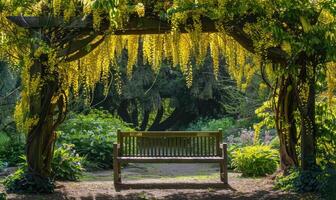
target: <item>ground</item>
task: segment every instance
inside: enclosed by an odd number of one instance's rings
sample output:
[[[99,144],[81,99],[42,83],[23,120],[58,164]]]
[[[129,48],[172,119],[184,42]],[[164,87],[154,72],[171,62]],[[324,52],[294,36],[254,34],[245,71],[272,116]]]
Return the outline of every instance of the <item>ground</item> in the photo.
[[[155,199],[180,200],[223,199],[227,200],[252,199],[264,200],[275,199],[287,200],[298,199],[314,199],[307,196],[301,196],[297,194],[273,190],[273,181],[269,178],[243,178],[237,173],[229,173],[229,186],[223,185],[219,180],[219,171],[218,166],[211,164],[135,164],[129,166],[122,170],[123,180],[123,186],[117,190],[113,187],[113,178],[112,171],[87,172],[83,178],[78,182],[57,182],[57,187],[55,193],[50,195],[25,195],[9,194],[7,199],[32,200],[109,200],[150,200]],[[0,191],[4,189],[0,183]]]

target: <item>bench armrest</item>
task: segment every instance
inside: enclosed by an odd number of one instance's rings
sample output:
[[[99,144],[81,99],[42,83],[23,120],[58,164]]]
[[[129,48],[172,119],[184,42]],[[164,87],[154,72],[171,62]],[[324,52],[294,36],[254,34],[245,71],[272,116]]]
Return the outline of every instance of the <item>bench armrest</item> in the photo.
[[[222,143],[221,142],[220,147],[221,156],[226,157],[227,157],[227,143]]]

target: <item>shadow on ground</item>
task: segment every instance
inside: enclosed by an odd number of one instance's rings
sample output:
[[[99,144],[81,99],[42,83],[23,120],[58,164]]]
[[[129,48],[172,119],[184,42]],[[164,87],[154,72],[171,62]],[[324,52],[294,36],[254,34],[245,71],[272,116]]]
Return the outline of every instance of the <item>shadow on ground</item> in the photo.
[[[150,183],[152,184],[145,183],[139,184],[141,183],[128,183],[124,184],[116,185],[115,186],[116,191],[126,190],[139,189],[144,189],[148,190],[153,189],[199,189],[225,189],[235,191],[237,191],[229,185],[228,184],[218,183],[168,183],[162,183],[157,182],[159,183]]]
[[[159,199],[172,200],[221,200],[225,199],[226,200],[249,199],[254,199],[258,200],[263,199],[267,200],[272,199],[300,199],[298,196],[294,195],[285,194],[273,196],[269,191],[259,191],[255,193],[251,194],[238,194],[234,193],[230,194],[225,194],[217,193],[216,191],[212,192],[197,192],[187,193],[179,192],[175,194],[168,195],[161,198]],[[104,195],[97,195],[94,199],[94,197],[87,198],[89,197],[84,197],[83,200],[119,200],[142,199],[156,199],[155,197],[150,194],[144,193],[132,193],[125,196],[123,196],[119,195],[115,197],[111,197]]]
[[[41,195],[37,196],[33,195],[29,195],[21,196],[17,198],[11,198],[9,199],[28,200],[77,200],[150,200],[154,199],[175,200],[230,200],[270,200],[274,199],[289,200],[298,200],[303,198],[295,194],[276,193],[265,190],[258,191],[253,193],[248,193],[230,192],[219,190],[213,190],[211,191],[202,191],[190,192],[176,191],[176,193],[166,195],[159,197],[155,195],[150,191],[133,192],[125,194],[120,194],[116,193],[115,195],[103,194],[98,193],[93,195],[73,197],[69,197],[65,194],[61,192],[57,192],[51,195]]]

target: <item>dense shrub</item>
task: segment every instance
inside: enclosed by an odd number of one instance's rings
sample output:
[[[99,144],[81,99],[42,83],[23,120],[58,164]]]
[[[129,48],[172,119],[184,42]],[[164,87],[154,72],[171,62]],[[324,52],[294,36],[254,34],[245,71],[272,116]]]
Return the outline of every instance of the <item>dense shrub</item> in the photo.
[[[263,176],[274,173],[276,171],[278,164],[279,156],[277,151],[272,149],[271,150],[271,146],[258,145],[254,146],[250,146],[239,148],[232,153],[233,158],[232,164],[235,168],[237,170],[241,172],[243,176],[252,176],[254,177],[259,176]]]
[[[80,176],[81,177],[84,170],[82,166],[82,164],[84,160],[84,158],[79,156],[73,148],[75,146],[67,144],[63,144],[61,147],[55,150],[54,155],[52,162],[52,172],[54,179],[59,180],[63,180],[74,181],[79,180]]]
[[[302,192],[314,192],[321,193],[325,199],[333,199],[336,195],[336,170],[331,168],[325,169],[321,169],[317,167],[316,169],[308,171],[302,171],[298,169],[292,169],[287,176],[277,176],[275,184],[275,188],[287,191]]]
[[[54,188],[54,180],[63,180],[74,181],[79,179],[82,174],[83,170],[82,165],[83,158],[76,154],[76,153],[73,149],[73,145],[65,144],[55,150],[54,155],[52,162],[52,178],[45,178],[33,176],[27,173],[27,167],[26,160],[25,156],[20,156],[21,162],[20,166],[16,172],[10,175],[5,179],[4,184],[8,192],[27,193],[52,193]]]
[[[16,166],[19,162],[20,164],[20,157],[23,153],[24,155],[24,147],[25,147],[23,139],[19,136],[14,136],[10,138],[3,144],[2,148],[0,148],[0,159],[8,163],[8,166]]]
[[[8,196],[4,193],[1,193],[0,191],[0,200],[6,200],[6,196]]]
[[[275,149],[279,150],[280,148],[280,142],[279,137],[274,137],[276,138],[273,138],[269,144],[273,149]]]
[[[36,176],[32,176],[31,174],[26,173],[26,169],[23,168],[25,167],[20,167],[17,171],[7,177],[6,178],[4,182],[5,187],[8,192],[23,193],[50,193],[54,192],[54,185],[55,187],[53,180],[49,178],[44,178]]]
[[[332,168],[336,169],[336,106],[331,107],[326,103],[318,102],[316,106],[317,115],[316,120],[317,125],[318,129],[317,134],[317,162],[320,166],[328,168]]]
[[[128,131],[132,130],[127,124],[120,120],[105,112],[96,110],[92,110],[89,114],[85,115],[81,114],[76,114],[72,116],[60,127],[58,143],[69,143],[74,144],[74,148],[79,155],[85,157],[87,161],[86,163],[86,167],[91,168],[102,168],[104,169],[112,167],[113,159],[112,161],[113,149],[113,145],[116,141],[116,133],[117,129],[121,129],[124,131]]]
[[[234,120],[231,118],[223,118],[221,119],[200,119],[197,121],[190,124],[189,125],[187,129],[187,130],[206,131],[216,131],[220,128],[222,128],[224,132],[229,128],[233,126],[234,124]]]
[[[10,140],[10,139],[5,132],[1,132],[0,130],[0,151],[2,151],[4,147]]]
[[[0,160],[0,171],[1,173],[4,169],[5,168],[7,167],[7,163],[2,160]]]
[[[235,151],[239,148],[239,146],[235,144],[232,144],[228,146],[228,160],[227,158],[228,169],[233,170],[234,168],[232,161],[233,153]]]

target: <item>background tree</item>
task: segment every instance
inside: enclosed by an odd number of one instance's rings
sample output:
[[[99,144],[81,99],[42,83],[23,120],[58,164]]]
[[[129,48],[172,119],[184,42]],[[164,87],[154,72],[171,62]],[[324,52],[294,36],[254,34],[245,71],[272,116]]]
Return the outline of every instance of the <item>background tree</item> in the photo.
[[[115,86],[117,81],[112,81],[109,93],[105,96],[102,82],[96,89],[91,105],[98,108],[101,107],[109,111],[113,114],[117,114],[126,122],[132,124],[140,130],[159,130],[178,129],[180,126],[190,122],[200,117],[219,117],[230,114],[225,107],[234,103],[233,98],[228,98],[231,93],[237,93],[237,89],[227,73],[223,61],[216,81],[212,68],[212,62],[209,54],[209,57],[202,67],[194,68],[194,77],[192,86],[189,89],[185,84],[185,79],[181,71],[177,68],[170,67],[171,63],[168,62],[164,63],[157,75],[153,71],[150,66],[141,64],[139,61],[134,71],[131,79],[127,79],[126,68],[125,64],[120,63],[122,83],[122,94],[119,96]],[[116,71],[111,71],[112,76],[116,76]],[[225,87],[219,83],[226,81]]]

